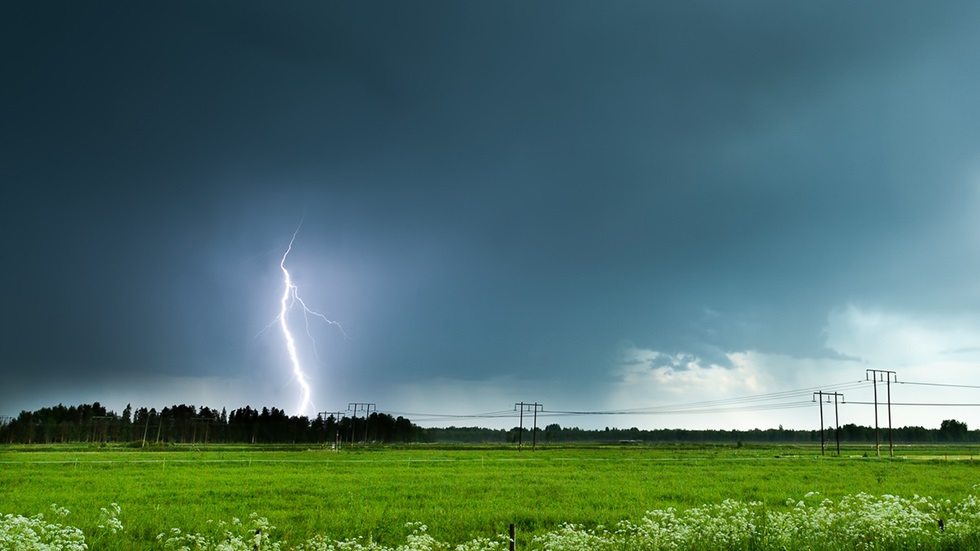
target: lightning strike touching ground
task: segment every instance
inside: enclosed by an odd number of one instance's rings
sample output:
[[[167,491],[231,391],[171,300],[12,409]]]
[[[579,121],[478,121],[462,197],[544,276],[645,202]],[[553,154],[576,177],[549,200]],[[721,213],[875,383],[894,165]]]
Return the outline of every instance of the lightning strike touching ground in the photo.
[[[277,320],[280,324],[285,341],[293,372],[301,389],[301,399],[297,409],[297,415],[311,414],[315,412],[315,408],[312,402],[311,389],[308,377],[302,366],[297,349],[296,341],[289,327],[287,317],[293,306],[298,305],[302,308],[307,334],[313,342],[314,350],[314,355],[317,355],[316,344],[309,327],[309,316],[315,316],[329,324],[334,325],[347,337],[340,323],[329,319],[322,314],[309,308],[300,296],[296,287],[286,266],[286,260],[291,250],[299,229],[298,227],[292,237],[287,248],[280,261],[280,266],[284,280],[284,288],[280,303],[280,310]]]

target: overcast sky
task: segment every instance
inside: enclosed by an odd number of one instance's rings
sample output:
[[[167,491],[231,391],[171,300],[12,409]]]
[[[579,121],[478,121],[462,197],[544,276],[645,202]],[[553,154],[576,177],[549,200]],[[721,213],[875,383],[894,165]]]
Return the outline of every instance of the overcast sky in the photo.
[[[462,415],[513,409],[515,401],[541,402],[546,411],[598,411],[656,407],[804,389],[842,391],[852,401],[872,400],[866,369],[894,370],[899,381],[980,385],[980,5],[970,2],[432,2],[326,2],[4,3],[0,10],[0,133],[2,284],[0,415],[46,406],[98,401],[112,408],[186,403],[221,408],[275,406],[297,414],[302,396],[277,319],[284,284],[280,261],[297,232],[285,264],[306,304],[344,328],[310,318],[309,337],[297,312],[288,316],[313,393],[308,415],[363,401],[422,422],[428,413]],[[674,415],[546,417],[563,425],[733,428],[818,426],[816,405],[796,409]],[[980,407],[899,406],[893,410],[895,425],[935,426],[954,417],[980,429]],[[891,388],[895,402],[980,404],[980,389],[902,385]],[[872,407],[854,404],[841,409],[842,423],[874,424]],[[435,424],[488,425],[499,421],[451,417]]]

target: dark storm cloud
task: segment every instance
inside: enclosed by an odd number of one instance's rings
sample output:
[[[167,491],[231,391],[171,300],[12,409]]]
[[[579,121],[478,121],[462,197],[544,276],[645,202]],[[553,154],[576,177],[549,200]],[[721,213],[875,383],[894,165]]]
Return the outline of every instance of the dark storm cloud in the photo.
[[[215,375],[260,371],[268,358],[256,353],[256,335],[275,313],[277,262],[291,233],[303,219],[293,262],[330,289],[305,289],[350,327],[351,340],[324,353],[353,380],[479,379],[496,374],[582,381],[604,381],[623,343],[728,364],[727,353],[748,350],[811,357],[839,357],[824,343],[828,310],[855,299],[901,307],[951,308],[978,301],[961,275],[975,268],[973,239],[951,221],[968,218],[969,171],[978,147],[977,81],[971,68],[977,10],[971,4],[803,5],[699,2],[678,4],[561,2],[484,4],[202,4],[4,7],[3,173],[8,185],[2,223],[6,268],[3,369],[31,380],[40,374],[140,372]]]

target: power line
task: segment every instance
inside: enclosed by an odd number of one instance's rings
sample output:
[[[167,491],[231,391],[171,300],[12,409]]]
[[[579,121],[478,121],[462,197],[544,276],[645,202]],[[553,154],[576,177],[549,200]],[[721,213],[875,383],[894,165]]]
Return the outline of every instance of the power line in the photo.
[[[903,381],[894,381],[899,384],[916,385],[927,386],[946,387],[963,388],[967,388],[980,389],[980,385],[971,385],[957,384],[939,383],[917,382]]]
[[[600,416],[645,415],[658,415],[701,414],[761,411],[810,407],[813,401],[807,400],[772,404],[736,405],[728,407],[723,406],[697,409],[683,408],[654,411],[554,411],[546,410],[542,412],[542,416],[554,417],[559,416],[579,416],[596,415]]]
[[[938,407],[975,407],[980,406],[980,403],[922,403],[900,402],[892,402],[893,405],[900,406],[915,406]],[[853,401],[847,401],[846,404],[865,405],[875,405],[875,402]]]
[[[448,422],[464,420],[485,419],[516,418],[518,414],[511,410],[509,411],[484,413],[480,414],[455,414],[433,413],[421,413],[386,411],[383,412],[394,416],[401,416],[412,419],[413,422]]]
[[[898,381],[893,371],[879,370],[866,370],[866,380],[852,380],[830,385],[825,385],[730,398],[622,409],[596,410],[538,410],[541,417],[624,416],[719,414],[785,410],[812,407],[812,394],[821,391],[828,395],[833,394],[822,389],[832,388],[835,393],[872,386],[877,395],[876,383],[888,381],[889,427],[891,432],[891,405],[902,406],[940,407],[980,407],[980,403],[935,403],[891,402],[890,397],[890,383],[929,386],[980,389],[980,385],[971,385],[912,381]],[[466,420],[520,418],[517,410],[499,410],[470,414],[406,412],[386,412],[393,415],[401,415],[419,422],[433,423]],[[877,399],[873,402],[842,400],[841,405],[876,405]]]
[[[612,415],[646,413],[653,413],[659,411],[666,411],[672,413],[681,413],[687,410],[706,409],[715,406],[725,406],[743,403],[760,402],[797,397],[809,397],[812,392],[829,387],[833,387],[845,390],[865,385],[866,381],[851,381],[834,385],[824,385],[813,387],[732,398],[702,401],[678,404],[616,410],[592,411],[559,411],[550,413]]]
[[[731,413],[790,409],[810,407],[813,402],[809,399],[813,391],[830,387],[846,390],[868,385],[866,381],[849,381],[833,385],[828,385],[731,398],[637,408],[609,410],[539,410],[542,417],[587,416],[658,415]],[[471,419],[486,419],[515,418],[519,417],[517,410],[501,410],[491,412],[472,414],[454,414],[387,411],[390,414],[407,416],[418,422],[438,422]],[[772,403],[777,400],[788,400],[792,398],[801,398],[797,400]]]
[[[413,418],[432,417],[450,419],[456,418],[460,419],[473,418],[485,418],[512,417],[516,416],[513,410],[504,410],[491,412],[472,414],[456,414],[434,413],[403,412],[397,411],[386,411],[384,412],[392,415],[409,416]]]

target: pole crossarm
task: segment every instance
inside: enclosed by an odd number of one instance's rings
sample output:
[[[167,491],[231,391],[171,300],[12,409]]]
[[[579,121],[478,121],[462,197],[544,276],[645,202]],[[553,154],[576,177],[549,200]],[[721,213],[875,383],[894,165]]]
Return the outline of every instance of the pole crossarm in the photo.
[[[345,412],[337,411],[322,411],[317,414],[325,423],[328,418],[333,417],[335,421],[339,421],[345,414]]]

